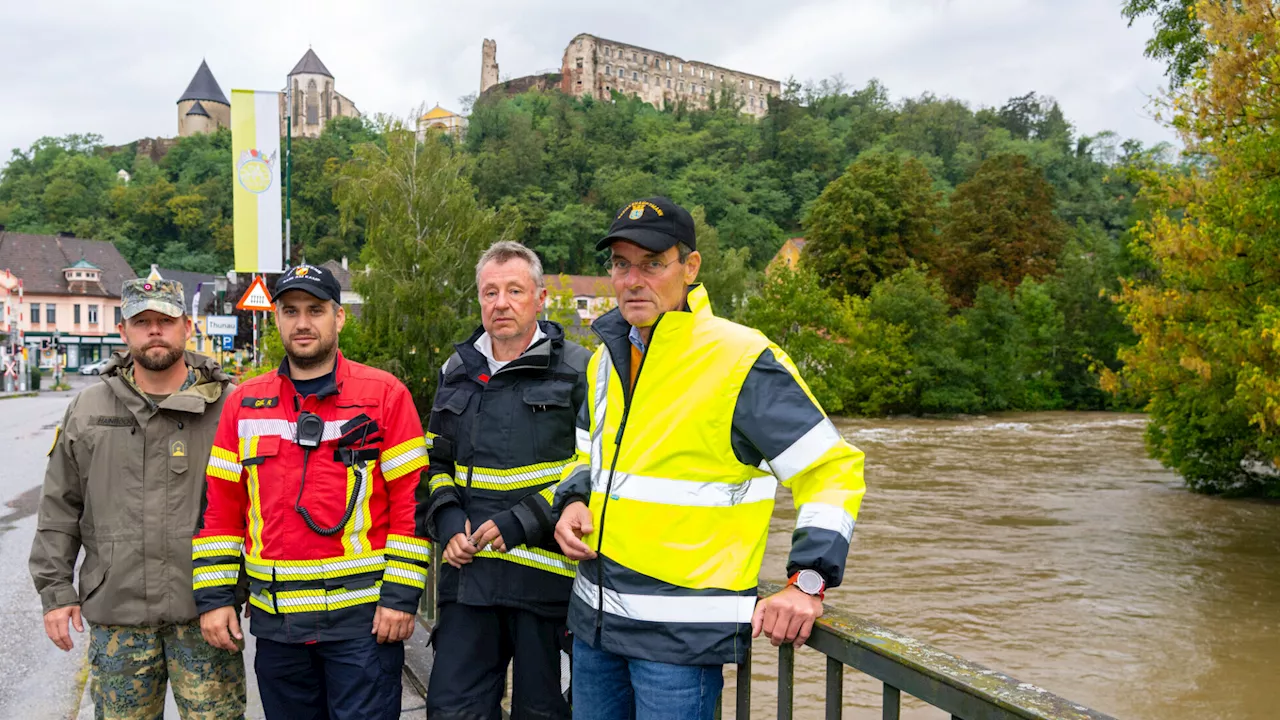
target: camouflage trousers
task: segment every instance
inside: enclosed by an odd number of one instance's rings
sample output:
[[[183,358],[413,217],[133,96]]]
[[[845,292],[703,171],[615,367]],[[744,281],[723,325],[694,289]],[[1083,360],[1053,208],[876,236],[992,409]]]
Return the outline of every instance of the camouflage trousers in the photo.
[[[154,626],[126,626],[92,625],[88,653],[90,668],[90,694],[94,703],[96,720],[159,720],[163,718],[167,682],[171,684],[181,720],[242,720],[245,712],[246,691],[243,655],[214,648],[204,640],[197,622]]]

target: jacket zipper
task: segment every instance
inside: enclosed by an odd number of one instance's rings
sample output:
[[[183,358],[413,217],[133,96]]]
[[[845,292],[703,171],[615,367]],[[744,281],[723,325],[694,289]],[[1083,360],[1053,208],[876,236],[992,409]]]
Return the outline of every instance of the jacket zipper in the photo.
[[[645,363],[656,338],[656,330],[665,313],[659,316],[651,328],[649,342],[641,358],[640,364],[636,371],[635,381],[630,386],[625,395],[624,411],[615,438],[615,450],[609,473],[604,500],[601,510],[600,525],[597,538],[597,556],[601,552],[607,508],[610,497],[622,440],[635,392]],[[602,625],[604,598],[603,562],[597,561],[597,578],[598,600],[596,618],[596,630],[598,634]],[[604,418],[600,418],[598,422],[604,422]],[[625,380],[630,383],[630,377]],[[627,342],[630,346],[630,337]],[[618,368],[615,362],[614,369]]]

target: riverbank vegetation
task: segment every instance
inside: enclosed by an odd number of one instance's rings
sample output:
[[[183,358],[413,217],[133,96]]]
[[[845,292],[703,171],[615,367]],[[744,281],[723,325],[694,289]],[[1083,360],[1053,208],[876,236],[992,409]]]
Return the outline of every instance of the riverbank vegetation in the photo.
[[[1274,493],[1280,410],[1276,222],[1275,71],[1273,2],[1241,2],[1206,24],[1188,0],[1130,0],[1125,15],[1159,17],[1149,53],[1168,60],[1175,92],[1166,108],[1189,151],[1182,156],[1107,133],[1081,134],[1055,100],[1030,92],[996,107],[973,107],[958,99],[931,95],[895,100],[876,80],[856,89],[837,78],[803,85],[791,80],[760,121],[739,112],[741,100],[723,94],[704,109],[652,107],[622,95],[605,102],[534,91],[476,101],[464,140],[435,136],[414,144],[414,128],[391,118],[336,119],[317,140],[294,141],[294,260],[354,259],[367,315],[343,336],[348,353],[397,370],[421,399],[430,398],[441,357],[476,318],[469,261],[487,241],[510,236],[538,250],[549,273],[601,274],[594,243],[622,203],[661,193],[694,210],[708,289],[717,312],[760,328],[792,354],[829,412],[856,415],[960,413],[1057,409],[1149,409],[1152,452],[1201,491]],[[158,163],[137,154],[134,146],[104,149],[93,135],[47,138],[12,156],[0,179],[0,225],[32,232],[69,231],[116,242],[133,265],[214,271],[230,266],[231,162],[228,132],[181,139]],[[789,237],[806,241],[796,268],[772,260]],[[431,188],[395,207],[396,187]]]

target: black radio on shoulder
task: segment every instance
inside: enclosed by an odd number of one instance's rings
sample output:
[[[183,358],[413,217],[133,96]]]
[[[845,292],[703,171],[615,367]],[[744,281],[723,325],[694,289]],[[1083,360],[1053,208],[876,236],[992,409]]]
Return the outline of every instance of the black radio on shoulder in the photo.
[[[302,447],[312,449],[317,448],[321,442],[324,430],[324,421],[320,416],[310,412],[304,411],[298,416],[296,443]]]

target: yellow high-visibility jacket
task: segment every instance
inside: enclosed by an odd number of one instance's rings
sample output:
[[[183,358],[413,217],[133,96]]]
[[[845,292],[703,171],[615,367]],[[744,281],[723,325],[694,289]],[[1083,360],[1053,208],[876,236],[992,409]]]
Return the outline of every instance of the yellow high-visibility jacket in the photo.
[[[594,531],[583,539],[599,556],[579,565],[569,612],[569,628],[584,642],[628,657],[679,664],[719,664],[742,661],[750,642],[750,620],[778,482],[791,489],[798,512],[787,573],[810,568],[822,574],[829,588],[840,584],[858,509],[864,492],[863,453],[844,441],[811,394],[790,358],[760,332],[714,316],[704,288],[695,284],[687,295],[687,310],[662,314],[655,324],[632,390],[630,385],[631,327],[615,308],[591,325],[603,341],[587,367],[588,400],[579,414],[576,457],[556,491],[556,512],[575,501],[585,501],[592,510]]]

